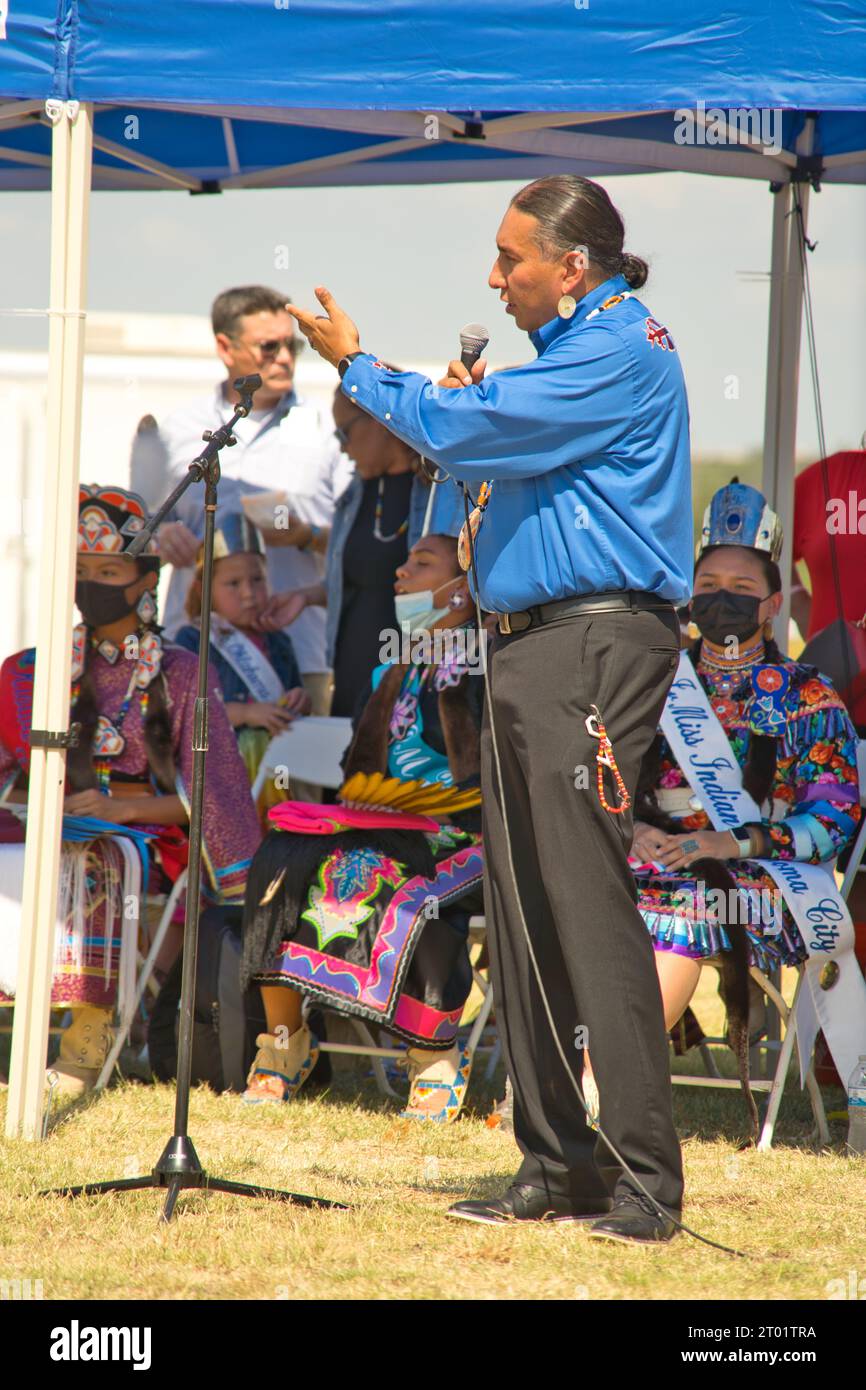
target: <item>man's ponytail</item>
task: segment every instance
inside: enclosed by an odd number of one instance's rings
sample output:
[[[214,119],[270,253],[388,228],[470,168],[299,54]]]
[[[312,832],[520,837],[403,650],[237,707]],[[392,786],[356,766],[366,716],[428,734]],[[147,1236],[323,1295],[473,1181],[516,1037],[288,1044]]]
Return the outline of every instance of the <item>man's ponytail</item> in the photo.
[[[648,277],[649,269],[647,263],[641,258],[629,253],[624,253],[621,258],[621,273],[632,289],[639,289],[645,284]]]

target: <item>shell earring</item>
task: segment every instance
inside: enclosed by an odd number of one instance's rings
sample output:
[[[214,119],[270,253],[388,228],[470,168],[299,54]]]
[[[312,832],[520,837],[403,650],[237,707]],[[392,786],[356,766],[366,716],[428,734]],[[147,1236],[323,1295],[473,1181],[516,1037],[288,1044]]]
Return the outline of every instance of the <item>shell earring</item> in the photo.
[[[566,319],[570,319],[576,311],[577,303],[572,296],[567,294],[562,296],[558,302],[557,309],[559,317]]]

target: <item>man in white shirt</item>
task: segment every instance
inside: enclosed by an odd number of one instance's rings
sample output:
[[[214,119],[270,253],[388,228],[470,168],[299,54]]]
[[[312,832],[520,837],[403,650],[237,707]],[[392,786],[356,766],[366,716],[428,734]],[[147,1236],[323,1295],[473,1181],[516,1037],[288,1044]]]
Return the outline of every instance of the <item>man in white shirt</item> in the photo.
[[[226,369],[226,379],[212,393],[169,415],[156,430],[139,433],[132,447],[131,484],[154,509],[186,474],[191,461],[201,450],[203,432],[227,422],[238,398],[230,383],[238,377],[258,372],[263,384],[254,397],[255,410],[235,427],[237,446],[222,451],[217,526],[227,513],[243,511],[242,498],[280,491],[286,498],[265,500],[270,526],[255,518],[265,540],[271,591],[282,592],[321,582],[334,503],[351,479],[353,469],[317,410],[298,399],[292,386],[298,345],[293,321],[284,308],[286,296],[264,286],[228,289],[216,297],[211,310],[216,350]],[[186,620],[184,605],[203,532],[203,491],[193,485],[158,532],[161,552],[174,569],[162,621],[170,637]],[[292,625],[291,636],[304,682],[313,699],[313,713],[327,713],[330,680],[325,657],[325,610],[308,607]]]

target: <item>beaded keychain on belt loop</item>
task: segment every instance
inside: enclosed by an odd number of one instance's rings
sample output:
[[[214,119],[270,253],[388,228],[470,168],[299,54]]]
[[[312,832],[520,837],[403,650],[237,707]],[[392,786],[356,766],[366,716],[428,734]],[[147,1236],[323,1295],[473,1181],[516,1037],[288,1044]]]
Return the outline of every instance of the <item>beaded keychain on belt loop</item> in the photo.
[[[584,723],[589,735],[599,740],[599,747],[596,755],[597,771],[597,787],[599,799],[603,809],[614,815],[624,813],[631,807],[631,799],[616,763],[611,742],[606,730],[597,706],[593,704],[589,715]],[[603,781],[605,766],[609,767],[613,776],[621,803],[616,806],[609,805],[605,797]]]

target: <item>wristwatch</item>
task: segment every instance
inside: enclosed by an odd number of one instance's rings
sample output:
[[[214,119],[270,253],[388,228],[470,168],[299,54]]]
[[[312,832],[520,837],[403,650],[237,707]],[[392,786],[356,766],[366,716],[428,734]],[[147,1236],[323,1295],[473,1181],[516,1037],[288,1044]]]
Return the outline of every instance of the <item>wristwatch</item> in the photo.
[[[745,825],[731,830],[732,835],[738,843],[739,851],[739,857],[746,858],[755,854],[755,850],[753,847],[753,836],[752,831]]]
[[[351,364],[357,357],[366,355],[363,351],[358,350],[341,358],[338,363],[337,368],[341,380]]]

